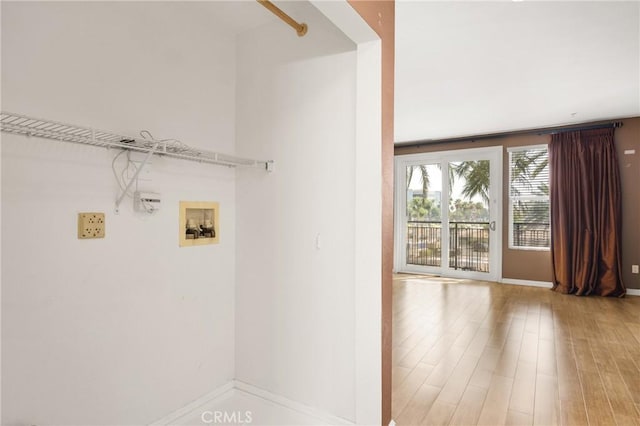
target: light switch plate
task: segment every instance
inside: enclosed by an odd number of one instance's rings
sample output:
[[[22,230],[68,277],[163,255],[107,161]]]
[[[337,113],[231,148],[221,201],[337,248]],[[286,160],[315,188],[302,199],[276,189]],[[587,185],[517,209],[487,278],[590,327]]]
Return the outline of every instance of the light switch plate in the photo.
[[[640,271],[639,265],[632,265],[632,273],[634,274],[638,274]]]
[[[105,214],[98,212],[85,212],[78,214],[78,239],[82,239],[105,238]]]

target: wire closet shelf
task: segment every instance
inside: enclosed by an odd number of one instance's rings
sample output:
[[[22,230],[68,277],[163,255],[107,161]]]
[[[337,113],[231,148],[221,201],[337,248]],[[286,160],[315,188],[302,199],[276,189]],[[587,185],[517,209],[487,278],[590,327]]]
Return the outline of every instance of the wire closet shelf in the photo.
[[[158,140],[152,138],[150,132],[145,132],[149,137],[139,137],[135,138],[101,130],[26,116],[2,111],[0,115],[0,128],[2,132],[32,136],[54,140],[89,145],[98,147],[124,149],[155,154],[186,160],[231,167],[257,167],[271,171],[272,161],[266,161],[247,159],[191,147],[175,139]]]

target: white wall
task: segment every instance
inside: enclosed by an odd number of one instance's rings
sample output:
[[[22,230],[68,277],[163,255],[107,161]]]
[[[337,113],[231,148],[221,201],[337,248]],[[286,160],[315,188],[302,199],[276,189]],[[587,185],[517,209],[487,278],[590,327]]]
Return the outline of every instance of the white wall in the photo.
[[[356,55],[355,46],[310,4],[287,2],[287,12],[304,20],[309,26],[309,33],[302,39],[280,22],[241,35],[238,39],[237,64],[237,153],[275,159],[275,172],[265,179],[256,180],[256,172],[238,171],[237,193],[236,379],[353,421],[355,414],[355,225]],[[315,246],[319,234],[320,250]]]
[[[235,171],[171,159],[154,159],[149,189],[162,193],[163,209],[151,217],[132,212],[130,200],[126,200],[119,216],[114,215],[116,188],[110,165],[115,151],[2,134],[2,424],[140,424],[153,421],[233,378],[235,223]],[[177,137],[187,143],[222,152],[233,152],[235,101],[235,40],[218,32],[208,16],[193,10],[194,3],[2,3],[2,109],[134,135],[144,127],[160,138]],[[219,200],[222,226],[219,245],[178,249],[178,200]],[[106,238],[102,240],[77,240],[77,212],[100,211],[106,212]]]

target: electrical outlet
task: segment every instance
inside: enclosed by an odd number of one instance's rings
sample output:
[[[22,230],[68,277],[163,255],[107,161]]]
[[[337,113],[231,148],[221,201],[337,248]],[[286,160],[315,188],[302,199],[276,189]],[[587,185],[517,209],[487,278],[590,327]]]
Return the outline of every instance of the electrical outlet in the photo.
[[[639,269],[639,265],[632,265],[632,272],[633,274],[637,274],[640,273]]]
[[[82,239],[105,238],[105,214],[97,212],[78,213],[78,239]]]

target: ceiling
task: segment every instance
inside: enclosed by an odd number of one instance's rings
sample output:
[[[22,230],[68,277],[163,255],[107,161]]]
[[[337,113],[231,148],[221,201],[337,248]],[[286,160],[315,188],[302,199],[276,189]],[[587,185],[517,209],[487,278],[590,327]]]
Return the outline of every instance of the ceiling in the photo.
[[[77,0],[76,3],[81,3],[88,7],[97,7],[104,6],[110,3],[118,3],[123,9],[127,15],[141,19],[141,23],[146,23],[157,26],[204,26],[221,34],[225,35],[234,36],[238,34],[278,20],[273,14],[254,0],[225,0],[167,1],[149,0],[106,2],[98,0],[92,1]],[[20,0],[26,3],[31,0]],[[139,18],[139,14],[145,17]]]
[[[272,13],[255,1],[236,1],[217,1],[195,2],[195,4],[202,8],[204,12],[209,11],[209,16],[214,19],[216,25],[220,25],[229,31],[236,34],[259,27],[270,22],[278,20]]]
[[[397,0],[396,7],[395,130],[395,142],[452,138],[640,115],[640,2],[582,2],[504,1],[500,2],[408,1]]]

